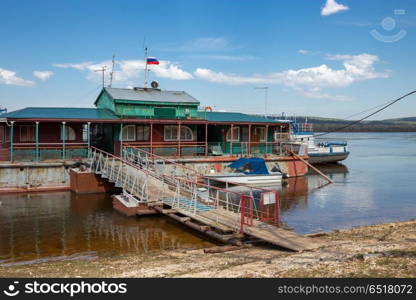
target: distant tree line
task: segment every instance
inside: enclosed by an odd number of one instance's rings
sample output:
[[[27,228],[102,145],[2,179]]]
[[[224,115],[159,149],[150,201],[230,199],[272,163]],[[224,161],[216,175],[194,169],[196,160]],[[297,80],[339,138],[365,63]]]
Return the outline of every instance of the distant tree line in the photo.
[[[364,121],[360,123],[350,126],[340,131],[349,132],[416,132],[416,117],[411,117],[407,118],[370,121]],[[349,120],[336,119],[313,117],[297,117],[296,120],[299,123],[303,123],[307,120],[308,123],[313,123],[313,130],[316,132],[325,132],[337,130],[345,126],[354,122],[353,120],[349,121]]]

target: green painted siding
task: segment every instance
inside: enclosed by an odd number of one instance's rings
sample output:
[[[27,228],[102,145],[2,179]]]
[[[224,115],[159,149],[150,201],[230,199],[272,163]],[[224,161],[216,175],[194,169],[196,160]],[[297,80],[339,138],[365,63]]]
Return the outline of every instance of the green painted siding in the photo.
[[[172,107],[155,107],[154,110],[154,117],[158,119],[175,119],[176,117],[176,108]]]
[[[135,104],[115,103],[115,113],[120,116],[136,117],[143,118],[168,119],[183,119],[189,116],[193,118],[199,117],[197,107],[188,106],[184,106],[160,105],[154,106],[156,105]]]
[[[102,92],[96,104],[97,108],[103,108],[108,109],[114,112],[115,112],[115,107],[114,102],[108,94],[107,92]]]
[[[106,91],[103,91],[100,95],[96,103],[97,108],[104,108],[113,111],[116,115],[124,117],[141,118],[170,119],[184,119],[189,117],[192,118],[200,118],[200,114],[198,112],[198,104],[180,103],[139,101],[117,100],[112,99]]]
[[[154,107],[152,106],[137,104],[122,104],[118,103],[116,104],[115,105],[115,113],[118,115],[122,116],[135,117],[146,118],[150,118],[154,117]]]

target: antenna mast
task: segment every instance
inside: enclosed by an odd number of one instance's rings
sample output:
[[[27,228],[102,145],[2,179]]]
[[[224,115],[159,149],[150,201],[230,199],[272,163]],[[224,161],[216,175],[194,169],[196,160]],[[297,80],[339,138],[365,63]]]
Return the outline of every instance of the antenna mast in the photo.
[[[93,71],[96,72],[102,72],[102,86],[104,89],[105,83],[105,79],[104,77],[106,69],[107,71],[107,66],[103,66],[101,69],[95,70]]]
[[[265,113],[264,115],[266,119],[267,117],[267,110],[268,94],[268,89],[269,87],[267,86],[263,86],[265,87],[255,87],[255,89],[261,89],[265,91]]]
[[[109,87],[112,87],[113,77],[115,65],[115,54],[113,54],[112,63],[112,67],[110,75],[110,82]]]
[[[148,48],[146,47],[144,48],[145,52],[145,66],[144,83],[144,88],[147,88],[148,72],[148,66],[147,62],[148,54]]]

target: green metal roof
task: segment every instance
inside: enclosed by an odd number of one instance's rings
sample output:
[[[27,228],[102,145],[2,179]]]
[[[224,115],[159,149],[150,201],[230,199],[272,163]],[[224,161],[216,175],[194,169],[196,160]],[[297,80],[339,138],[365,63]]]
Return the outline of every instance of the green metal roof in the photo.
[[[144,102],[148,102],[152,104],[165,103],[186,104],[199,105],[199,101],[190,95],[183,91],[169,91],[157,89],[149,88],[136,88],[132,89],[122,88],[113,88],[105,87],[104,89],[115,101]]]
[[[90,108],[86,108],[46,107],[29,107],[3,114],[0,114],[0,118],[23,119],[112,119],[117,120],[119,118],[109,110],[105,109]]]
[[[199,112],[201,117],[211,122],[236,122],[259,123],[286,123],[283,121],[268,119],[263,117],[252,115],[242,113],[232,112]]]
[[[119,120],[120,118],[111,111],[106,109],[96,108],[69,108],[61,107],[63,108],[55,107],[29,107],[3,114],[0,114],[0,118],[21,119],[61,119],[65,120],[68,119],[111,120]],[[239,123],[237,122],[252,123],[284,123],[290,121],[268,119],[264,117],[234,112],[205,112],[199,111],[199,115],[202,120],[206,120],[210,122],[232,122]]]

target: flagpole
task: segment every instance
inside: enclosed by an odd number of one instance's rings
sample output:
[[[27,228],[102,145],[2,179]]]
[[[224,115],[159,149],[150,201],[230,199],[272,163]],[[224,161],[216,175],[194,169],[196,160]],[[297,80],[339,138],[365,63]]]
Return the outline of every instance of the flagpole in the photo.
[[[145,48],[145,70],[144,83],[144,87],[147,88],[147,83],[148,69],[148,65],[147,61],[148,57],[148,50],[146,46]]]

